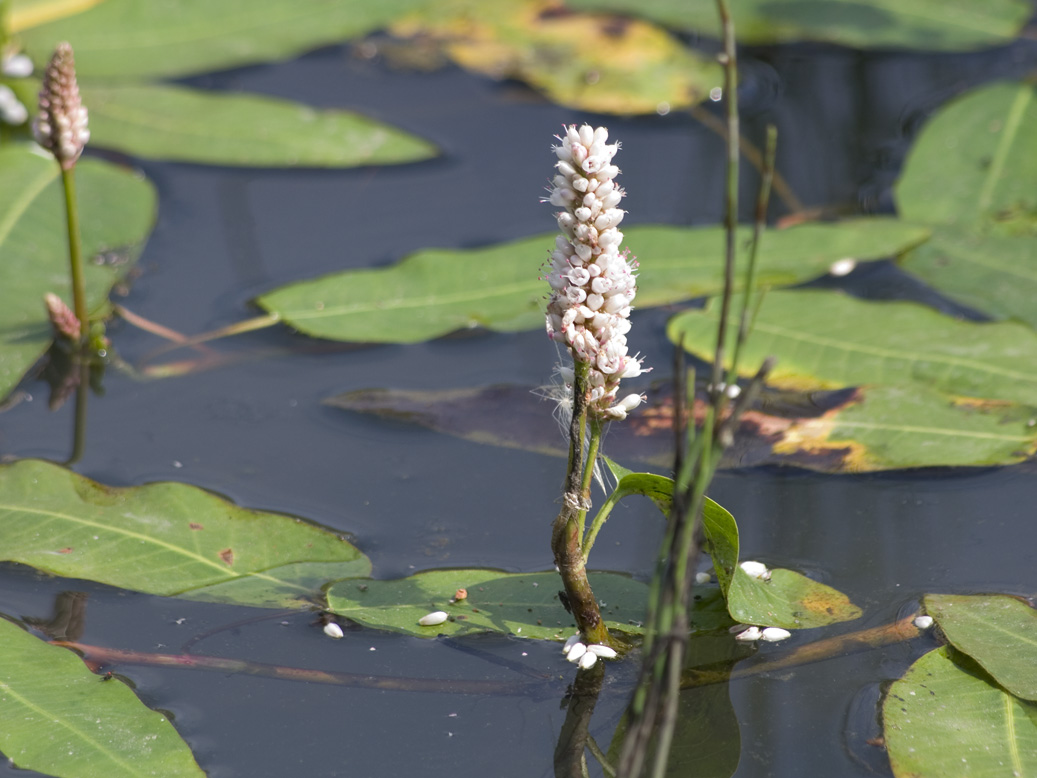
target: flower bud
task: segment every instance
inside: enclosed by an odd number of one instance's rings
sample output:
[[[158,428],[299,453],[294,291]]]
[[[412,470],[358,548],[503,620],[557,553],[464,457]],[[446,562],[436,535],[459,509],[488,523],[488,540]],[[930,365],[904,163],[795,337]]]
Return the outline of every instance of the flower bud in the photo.
[[[76,78],[72,47],[67,43],[59,43],[45,71],[39,97],[39,112],[33,127],[37,142],[53,154],[63,169],[68,170],[74,166],[89,138],[87,126],[87,110],[82,105]]]

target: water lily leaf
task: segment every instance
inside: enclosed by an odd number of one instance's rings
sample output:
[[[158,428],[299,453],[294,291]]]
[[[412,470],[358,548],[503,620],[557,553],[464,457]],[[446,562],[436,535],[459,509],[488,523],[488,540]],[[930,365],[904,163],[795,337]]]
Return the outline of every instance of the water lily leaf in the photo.
[[[1006,44],[1017,36],[1032,14],[1032,7],[1024,0],[991,0],[979,6],[969,0],[904,0],[869,0],[731,0],[728,3],[740,42],[752,44],[765,44],[813,40],[860,48],[901,48],[943,50],[968,50]],[[567,7],[584,10],[604,10],[646,17],[675,28],[719,39],[720,33],[715,6],[706,0],[687,2],[680,0],[568,0]]]
[[[166,716],[147,708],[126,685],[118,681],[104,683],[71,651],[46,644],[5,619],[0,620],[0,750],[15,768],[66,778],[140,778],[158,775],[174,778],[202,778],[205,774]]]
[[[423,250],[386,269],[353,270],[286,286],[261,296],[256,303],[307,335],[335,340],[370,342],[422,342],[463,328],[480,327],[509,332],[542,328],[547,287],[538,272],[554,243],[554,233],[474,250]],[[928,231],[888,219],[859,219],[836,224],[810,224],[764,233],[760,285],[795,284],[823,274],[833,262],[846,257],[868,259],[898,254],[926,239]],[[640,258],[637,307],[652,307],[719,292],[722,284],[722,270],[716,258],[723,255],[724,235],[721,227],[697,228],[642,226],[625,230],[626,242]],[[745,250],[750,232],[741,233],[740,246]]]
[[[846,472],[856,472],[938,466],[981,466],[1014,464],[1025,460],[1037,453],[1037,408],[1003,401],[968,400],[954,397],[916,384],[908,386],[871,386],[854,389],[841,404],[815,417],[793,420],[761,419],[773,436],[772,455],[789,457],[788,463],[814,467],[827,462],[827,469]],[[749,418],[742,427],[747,427],[756,420]]]
[[[416,161],[436,155],[435,147],[408,133],[348,111],[318,110],[289,101],[253,95],[205,92],[171,85],[121,85],[102,87],[83,87],[83,102],[90,107],[91,145],[114,148],[139,157],[225,165],[343,167]]]
[[[502,3],[485,0],[441,0],[392,24],[391,31],[400,37],[439,41],[451,58],[463,67],[500,79],[511,78],[529,83],[555,102],[585,110],[622,114],[655,113],[660,106],[685,107],[701,102],[712,88],[722,84],[724,74],[714,59],[689,49],[667,31],[641,21],[621,17],[571,13],[549,0],[524,0]]]
[[[934,239],[903,256],[902,266],[945,294],[994,318],[1015,318],[1037,328],[1037,311],[1032,303],[1037,291],[1037,243],[1037,158],[1031,140],[1037,133],[1037,100],[1034,85],[1026,83],[1003,83],[977,90],[947,105],[926,125],[913,148],[896,189],[903,217],[934,226]]]
[[[919,305],[902,302],[866,302],[838,292],[820,291],[779,291],[768,294],[757,314],[740,369],[746,373],[768,355],[777,355],[778,363],[768,380],[776,386],[830,388],[875,384],[907,386],[919,383],[948,394],[1037,405],[1037,334],[1030,327],[1012,322],[979,323],[956,320]],[[701,358],[711,353],[715,332],[715,311],[688,311],[670,321],[667,334],[674,343],[683,338],[686,349]],[[1005,431],[1014,434],[1026,432],[1023,424]]]
[[[725,451],[720,467],[748,467],[783,464],[826,472],[857,472],[935,466],[980,466],[1017,463],[1037,453],[1037,409],[1005,402],[963,401],[917,385],[909,387],[873,386],[830,392],[765,392],[758,403],[742,417],[732,447]],[[377,389],[348,392],[325,400],[326,405],[411,423],[475,442],[565,457],[568,450],[552,416],[552,408],[533,387],[497,386],[435,391]],[[648,392],[649,401],[622,423],[610,426],[608,444],[614,456],[661,467],[672,467],[672,396],[665,387]],[[697,421],[704,417],[705,402],[699,397],[693,409]]]
[[[1037,705],[1020,700],[990,682],[989,677],[974,663],[947,646],[925,654],[911,666],[904,677],[891,685],[883,703],[884,737],[893,772],[897,778],[943,778],[962,775],[1021,776],[1037,774]]]
[[[1037,329],[1037,307],[1032,303],[1037,297],[1037,241],[1031,236],[1000,236],[976,234],[970,230],[947,226],[938,230],[930,241],[905,255],[900,265],[950,298],[996,319],[1017,319]]]
[[[336,614],[370,627],[422,637],[456,636],[482,632],[495,632],[537,639],[564,640],[574,633],[575,622],[557,598],[563,582],[555,572],[514,574],[488,569],[428,570],[400,580],[341,581],[331,586],[326,593],[329,609]],[[596,596],[602,604],[602,615],[609,630],[633,633],[640,633],[648,590],[645,584],[615,573],[591,572],[590,579]],[[449,619],[437,625],[421,626],[418,620],[435,611],[447,612]],[[467,598],[450,603],[459,588],[467,590]]]
[[[131,488],[110,488],[49,463],[27,460],[0,467],[0,531],[5,539],[0,558],[29,565],[55,575],[87,579],[147,593],[258,606],[300,607],[319,594],[319,587],[330,579],[370,574],[370,563],[360,551],[334,533],[289,517],[242,509],[208,492],[180,483],[157,483]]]
[[[4,282],[0,287],[0,399],[6,395],[47,349],[52,334],[42,298],[51,291],[71,302],[71,289],[63,194],[59,168],[53,159],[34,152],[31,145],[11,145],[0,149],[0,250],[4,263]],[[84,256],[89,260],[85,269],[88,303],[95,310],[103,301],[112,287],[134,261],[153,224],[157,199],[150,183],[131,172],[97,160],[84,157],[75,168]]]
[[[793,629],[815,627],[859,618],[861,611],[844,594],[793,571],[784,569],[771,570],[768,580],[750,577],[739,566],[739,533],[736,521],[731,513],[707,496],[703,506],[703,529],[706,539],[704,549],[711,555],[716,576],[727,601],[728,612],[736,622]],[[640,494],[650,497],[668,518],[674,485],[672,479],[648,473],[632,473],[606,458],[606,463],[619,482],[608,503],[631,494]]]
[[[895,189],[899,210],[904,219],[929,224],[946,224],[977,229],[997,227],[1000,232],[1021,231],[1037,234],[1037,158],[1032,141],[1037,133],[1037,88],[1028,83],[1000,83],[973,91],[943,107],[925,126],[909,155]]]
[[[1031,701],[1037,701],[1037,675],[1033,672],[1037,664],[1037,611],[1019,599],[1003,595],[947,595],[927,594],[924,599],[925,610],[935,618],[947,638],[957,649],[967,654],[986,670],[1005,689],[1015,695]]]
[[[165,0],[161,2],[142,2],[138,0],[106,0],[85,12],[20,31],[20,37],[38,67],[48,60],[57,42],[68,40],[75,50],[78,76],[87,81],[96,78],[131,80],[188,75],[263,61],[287,59],[302,52],[363,35],[387,25],[394,18],[428,0],[387,0],[375,3],[358,0],[310,0],[302,4],[291,0]]]

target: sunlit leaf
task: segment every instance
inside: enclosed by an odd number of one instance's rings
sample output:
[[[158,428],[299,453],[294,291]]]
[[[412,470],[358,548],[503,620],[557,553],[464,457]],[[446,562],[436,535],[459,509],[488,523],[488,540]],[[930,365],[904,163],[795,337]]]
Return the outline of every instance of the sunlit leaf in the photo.
[[[768,380],[776,386],[834,388],[873,384],[908,386],[919,383],[948,394],[1005,401],[1037,406],[1037,331],[1013,322],[979,323],[956,320],[917,304],[902,302],[867,302],[833,291],[777,291],[769,294],[760,308],[739,369],[747,375],[767,355],[777,355],[778,363]],[[688,311],[670,321],[667,334],[674,343],[683,338],[686,349],[700,358],[710,354],[715,336],[715,305],[709,311]],[[1023,421],[1005,427],[1006,434],[1027,434],[1027,427]]]
[[[1005,44],[1015,38],[1032,14],[1032,7],[1024,0],[989,0],[980,5],[967,0],[818,0],[728,0],[739,40],[745,43],[764,44],[814,40],[861,48],[900,48],[947,50],[967,50]],[[649,18],[679,29],[719,38],[720,33],[715,4],[705,0],[568,0],[567,7],[584,10],[605,10]]]
[[[87,579],[148,593],[258,606],[297,607],[318,596],[320,586],[331,579],[370,574],[370,563],[355,547],[333,533],[290,517],[242,509],[212,494],[184,484],[164,482],[129,488],[108,487],[46,462],[27,460],[0,467],[0,533],[4,538],[0,559],[22,563],[56,575]]]
[[[1002,232],[1014,230],[1037,234],[1037,156],[1032,139],[1037,135],[1037,89],[1030,83],[998,83],[973,91],[943,107],[925,126],[912,148],[896,186],[899,211],[904,219],[929,224],[947,224],[962,228],[997,228]]]
[[[72,301],[64,202],[59,167],[54,160],[33,152],[27,144],[0,147],[0,255],[3,259],[4,282],[0,286],[0,398],[5,397],[25,373],[46,350],[52,336],[43,300],[45,293],[52,292]],[[88,303],[96,310],[118,279],[128,271],[153,225],[157,200],[149,182],[126,170],[86,157],[77,164],[75,172],[84,256],[89,260],[85,269]]]
[[[934,617],[949,641],[958,649],[971,657],[1008,691],[1015,695],[1031,701],[1037,700],[1037,616],[1037,611],[1017,598],[1001,595],[947,595],[927,594],[924,599],[925,610]]]
[[[514,574],[485,569],[424,571],[404,579],[385,581],[371,580],[338,582],[326,592],[330,611],[366,626],[424,637],[453,636],[489,631],[540,639],[565,640],[576,630],[573,617],[563,609],[558,596],[563,584],[557,573]],[[617,574],[592,571],[589,578],[601,605],[602,616],[609,630],[640,633],[648,590],[646,585]],[[423,626],[418,623],[421,618],[435,611],[445,611],[450,619],[438,625]],[[460,588],[467,589],[467,598],[450,603]]]
[[[554,244],[553,234],[472,250],[422,250],[390,268],[349,271],[283,287],[257,298],[258,304],[305,334],[336,340],[368,342],[421,342],[464,328],[483,327],[499,331],[518,331],[542,328],[548,287],[540,278],[540,268]],[[823,274],[833,262],[846,257],[865,259],[896,255],[927,238],[927,230],[886,219],[863,219],[834,224],[809,224],[764,234],[759,282],[763,285],[795,284]],[[641,309],[717,293],[722,286],[722,269],[717,257],[723,256],[724,234],[721,227],[689,228],[646,225],[625,230],[626,242],[640,261],[637,304]],[[750,233],[743,232],[739,243],[744,252]]]
[[[303,4],[294,0],[165,0],[156,3],[143,0],[108,0],[83,13],[22,31],[20,36],[38,66],[48,60],[56,43],[68,40],[75,50],[78,75],[87,81],[97,77],[126,80],[187,75],[262,61],[285,59],[314,48],[365,35],[388,24],[394,18],[428,0],[309,0]]]
[[[104,683],[71,651],[46,644],[5,619],[0,619],[0,750],[14,767],[63,778],[143,778],[148,775],[169,778],[204,777],[190,750],[165,716],[149,709],[119,679]]]
[[[884,737],[894,775],[898,778],[946,778],[950,776],[1037,776],[1037,706],[1014,697],[991,682],[988,676],[969,659],[944,646],[927,654],[913,664],[904,677],[891,685],[883,703]]]
[[[728,611],[734,620],[742,623],[793,629],[815,627],[858,618],[862,613],[844,594],[793,571],[782,569],[772,570],[768,580],[750,577],[739,566],[739,533],[736,521],[730,512],[706,496],[703,508],[702,525],[706,540],[704,548],[712,557],[715,574],[727,600]],[[668,518],[673,489],[673,479],[647,473],[633,473],[606,459],[607,464],[619,481],[607,504],[628,495],[639,494],[650,497]]]
[[[7,0],[6,5],[7,16],[6,20],[8,32],[17,33],[29,28],[75,15],[90,9],[104,0]]]
[[[621,114],[656,113],[660,106],[677,109],[698,103],[723,81],[722,71],[714,59],[688,48],[672,34],[644,22],[621,17],[571,13],[549,0],[524,0],[501,3],[494,0],[441,0],[393,24],[391,31],[402,37],[431,38],[444,46],[448,55],[465,68],[500,78],[512,78],[531,84],[556,102],[586,110]]]
[[[934,239],[903,256],[902,266],[949,296],[994,318],[1016,318],[1037,328],[1037,270],[1037,156],[1031,139],[1037,135],[1037,101],[1033,84],[1008,82],[979,89],[947,105],[927,123],[912,150],[896,189],[903,217],[933,225]]]
[[[436,148],[414,136],[353,112],[317,110],[297,103],[254,95],[205,92],[169,85],[83,87],[83,102],[90,107],[91,145],[114,148],[139,157],[227,165],[343,167],[415,161],[433,156]]]

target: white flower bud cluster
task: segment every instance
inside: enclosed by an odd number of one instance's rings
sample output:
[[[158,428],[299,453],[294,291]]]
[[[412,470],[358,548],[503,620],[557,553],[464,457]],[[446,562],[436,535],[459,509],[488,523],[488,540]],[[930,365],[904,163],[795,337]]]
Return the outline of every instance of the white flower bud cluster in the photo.
[[[72,47],[67,43],[59,43],[45,72],[39,98],[39,113],[34,123],[33,129],[37,142],[52,153],[64,169],[68,170],[75,164],[89,138],[87,126],[87,109],[82,105],[76,78]]]
[[[548,202],[563,209],[556,216],[561,233],[549,260],[547,278],[552,290],[547,309],[547,332],[553,340],[567,344],[575,361],[589,364],[588,410],[602,419],[622,419],[643,400],[635,393],[616,401],[620,380],[642,374],[641,359],[628,353],[626,336],[630,328],[629,314],[636,291],[636,261],[626,250],[619,252],[624,234],[617,229],[626,212],[617,207],[625,193],[614,181],[620,170],[612,163],[620,143],[607,144],[607,129],[570,125],[554,150],[558,159]]]

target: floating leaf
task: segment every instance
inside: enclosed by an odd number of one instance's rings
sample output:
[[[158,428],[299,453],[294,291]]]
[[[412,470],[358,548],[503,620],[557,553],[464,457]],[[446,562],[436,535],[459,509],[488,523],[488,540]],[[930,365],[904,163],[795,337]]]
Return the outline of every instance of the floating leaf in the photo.
[[[354,547],[334,533],[289,517],[247,510],[202,490],[179,483],[157,483],[131,488],[109,488],[49,463],[27,460],[0,467],[0,533],[4,538],[0,558],[32,566],[55,575],[87,579],[147,593],[258,606],[299,607],[304,599],[319,596],[319,587],[330,579],[368,575],[371,563]]]
[[[769,391],[742,417],[732,447],[725,451],[720,467],[747,467],[781,464],[828,472],[861,472],[902,468],[942,466],[980,466],[1020,462],[1037,452],[1037,409],[1003,402],[960,401],[920,386],[907,387],[881,386],[831,392],[783,393]],[[551,414],[553,409],[532,387],[493,386],[440,391],[358,390],[327,399],[325,404],[355,412],[371,414],[414,424],[475,442],[565,457],[568,451]],[[649,400],[623,423],[609,428],[609,450],[617,457],[663,467],[672,466],[672,398],[665,389],[649,392]],[[699,398],[694,405],[695,419],[703,418],[705,403]]]
[[[910,386],[918,382],[948,394],[1021,403],[1037,407],[1037,334],[1030,328],[1013,322],[979,323],[956,320],[911,302],[866,302],[835,291],[781,291],[768,294],[755,318],[753,331],[747,342],[740,370],[747,374],[767,355],[776,355],[779,361],[768,380],[776,386],[830,388],[875,384]],[[715,310],[685,312],[669,322],[668,335],[675,344],[682,338],[687,350],[701,358],[711,354],[715,337]],[[1006,427],[1007,434],[1026,434],[1025,422]]]
[[[739,533],[734,517],[715,502],[709,501],[703,509],[703,528],[707,541],[706,548],[713,558],[715,574],[726,595],[728,610],[733,620],[747,624],[795,629],[810,628],[856,619],[861,615],[861,610],[839,591],[787,569],[772,569],[768,580],[751,577],[739,566]]]
[[[1037,233],[1037,157],[1032,139],[1037,135],[1037,88],[1028,83],[1001,83],[973,91],[943,107],[926,125],[912,148],[896,186],[899,211],[904,219],[933,225],[944,224],[975,229],[1000,225],[1000,230],[1013,229]]]
[[[361,36],[387,25],[394,18],[428,0],[384,0],[374,3],[363,0],[309,0],[303,4],[292,0],[165,0],[156,3],[138,0],[106,0],[83,13],[21,31],[19,36],[38,65],[47,61],[56,43],[67,39],[75,49],[78,76],[88,81],[97,77],[125,80],[188,75],[263,61],[287,59],[307,50]]]
[[[525,0],[501,3],[490,0],[440,0],[392,24],[392,33],[407,38],[433,39],[443,45],[448,55],[463,67],[500,79],[512,78],[531,84],[556,102],[585,110],[621,114],[656,113],[660,106],[676,108],[698,104],[724,79],[716,60],[687,48],[673,35],[649,24],[628,18],[573,13],[548,0]]]
[[[461,329],[479,326],[499,331],[520,331],[543,327],[547,283],[539,280],[539,269],[554,243],[553,234],[472,250],[423,250],[390,268],[354,270],[282,287],[257,299],[259,305],[308,335],[336,340],[367,342],[421,342]],[[927,230],[886,219],[863,219],[834,224],[809,224],[764,234],[759,281],[761,285],[795,284],[823,274],[833,262],[846,257],[866,259],[897,254],[927,238]],[[626,242],[637,254],[641,265],[637,302],[639,307],[658,306],[718,292],[722,284],[722,270],[717,258],[723,255],[724,233],[721,227],[687,228],[643,225],[625,230]],[[744,252],[750,232],[742,231],[739,243]]]
[[[4,264],[4,282],[0,287],[0,398],[4,397],[46,350],[52,336],[42,297],[51,291],[71,301],[71,289],[63,194],[59,167],[53,159],[36,153],[27,144],[0,147],[0,251]],[[94,311],[134,260],[155,219],[156,193],[148,182],[131,172],[85,157],[75,167],[84,257],[89,258],[85,269],[88,303]]]
[[[169,85],[84,87],[83,100],[90,110],[91,145],[114,148],[139,157],[226,165],[344,167],[416,161],[436,155],[434,146],[416,137],[353,112],[318,110],[294,102],[253,95],[207,92]]]
[[[1037,308],[1032,304],[1037,292],[1037,248],[1033,237],[1037,234],[1037,157],[1031,140],[1037,133],[1037,101],[1032,83],[997,84],[973,92],[947,105],[926,125],[913,148],[896,189],[903,217],[934,225],[934,240],[908,253],[902,260],[903,266],[945,294],[995,318],[1015,318],[1037,328]]]
[[[1005,689],[1015,695],[1031,701],[1037,700],[1037,615],[1037,611],[1019,599],[1004,595],[947,595],[927,594],[924,599],[925,610],[935,618],[949,641],[959,650],[967,654],[986,670]]]
[[[120,681],[103,682],[71,651],[46,644],[5,619],[0,619],[0,750],[15,767],[64,778],[142,778],[147,775],[168,778],[203,778],[204,774],[188,748],[166,717],[145,707],[127,686]]]
[[[334,584],[327,592],[328,607],[332,612],[367,626],[423,637],[455,636],[488,631],[539,639],[564,640],[572,634],[575,626],[572,616],[564,610],[557,596],[562,584],[557,573],[510,574],[486,569],[438,570],[419,573],[404,579],[388,581],[344,581]],[[639,633],[648,591],[647,585],[617,574],[597,572],[590,575],[596,596],[602,603],[602,615],[609,630]],[[419,626],[419,619],[434,611],[446,611],[449,621],[431,626]],[[468,595],[466,599],[450,603],[458,588],[466,588]]]
[[[762,420],[774,435],[772,454],[789,456],[789,462],[809,466],[829,462],[828,469],[851,472],[938,466],[979,466],[1012,464],[1023,461],[1037,453],[1037,409],[1002,401],[972,401],[955,398],[920,385],[905,386],[873,386],[855,389],[843,403],[816,417],[790,421],[778,433],[780,420]],[[744,429],[755,420],[745,419]]]
[[[989,0],[981,5],[967,0],[846,0],[729,0],[729,4],[739,41],[751,44],[766,44],[814,40],[861,48],[901,48],[943,50],[968,50],[1006,44],[1018,35],[1032,13],[1032,7],[1024,0]],[[574,9],[611,11],[649,18],[677,29],[687,30],[714,38],[721,38],[715,5],[701,0],[690,3],[679,0],[568,0],[567,6]]]
[[[711,555],[719,585],[726,596],[729,615],[738,622],[791,629],[815,627],[858,618],[862,613],[844,594],[793,571],[782,569],[772,570],[769,580],[756,579],[746,574],[739,566],[739,533],[736,521],[730,512],[706,496],[703,508],[702,525],[706,540],[704,547]],[[673,488],[673,479],[647,473],[632,473],[606,458],[606,463],[619,482],[606,505],[629,494],[642,494],[651,498],[668,517]]]
[[[947,646],[926,654],[913,664],[904,677],[891,685],[883,703],[884,737],[895,778],[946,778],[950,776],[1037,776],[1037,705],[1019,700],[990,682],[986,674],[967,658],[956,654]]]

